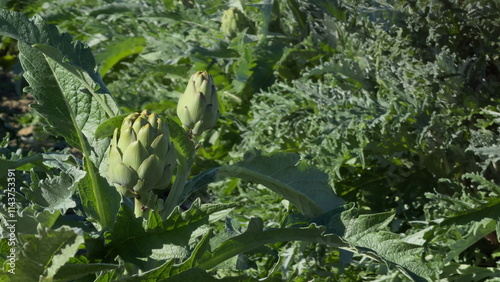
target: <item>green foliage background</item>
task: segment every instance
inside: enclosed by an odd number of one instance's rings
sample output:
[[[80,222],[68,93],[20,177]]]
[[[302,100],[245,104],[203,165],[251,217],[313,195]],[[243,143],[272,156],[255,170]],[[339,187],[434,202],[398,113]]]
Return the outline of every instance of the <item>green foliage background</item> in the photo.
[[[7,2],[6,7],[32,15],[36,14],[79,40],[88,43],[95,55],[103,81],[124,112],[146,109],[174,117],[177,99],[192,72],[207,69],[214,77],[222,107],[222,117],[218,126],[207,135],[193,174],[243,156],[244,152],[256,148],[266,152],[281,151],[299,153],[305,161],[328,173],[330,183],[336,194],[366,214],[392,211],[396,215],[390,220],[389,229],[408,242],[425,248],[423,257],[443,278],[452,281],[480,281],[499,276],[500,158],[500,4],[494,0],[466,1],[318,1],[298,0],[276,1],[201,1],[192,7],[173,1],[59,1]],[[388,269],[386,265],[354,257],[355,264],[340,266],[339,257],[346,255],[336,249],[309,243],[282,243],[258,250],[247,256],[260,258],[254,268],[244,272],[259,278],[277,278],[305,281],[315,278],[350,281],[361,279],[402,279],[401,274]],[[280,227],[297,210],[275,194],[258,186],[227,179],[223,184],[212,185],[203,196],[208,200],[220,203],[243,202],[231,214],[244,223],[253,215],[265,218],[266,227]],[[250,20],[250,26],[232,39],[225,38],[219,29],[222,12],[230,6],[241,8]],[[219,270],[219,276],[240,274],[244,270]],[[286,253],[279,259],[276,249]],[[232,228],[236,223],[225,223]]]

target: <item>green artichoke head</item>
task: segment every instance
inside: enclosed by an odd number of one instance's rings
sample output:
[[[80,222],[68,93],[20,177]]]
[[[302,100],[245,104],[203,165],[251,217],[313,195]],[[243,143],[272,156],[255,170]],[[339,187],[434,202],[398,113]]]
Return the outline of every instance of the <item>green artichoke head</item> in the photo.
[[[221,30],[227,38],[235,38],[238,33],[248,27],[249,27],[248,21],[246,17],[239,9],[233,7],[223,12],[221,23]]]
[[[140,113],[133,113],[129,115],[124,119],[120,128],[115,128],[109,151],[109,159],[108,178],[117,188],[122,194],[128,197],[133,197],[138,194],[144,194],[154,189],[163,189],[167,187],[170,182],[176,162],[176,151],[169,138],[169,129],[158,115],[145,110]]]
[[[177,114],[183,125],[190,130],[191,134],[195,135],[199,135],[203,132],[211,128],[216,124],[220,114],[216,88],[215,88],[212,76],[205,71],[199,71],[192,75],[189,81],[184,93],[180,96],[177,107]]]

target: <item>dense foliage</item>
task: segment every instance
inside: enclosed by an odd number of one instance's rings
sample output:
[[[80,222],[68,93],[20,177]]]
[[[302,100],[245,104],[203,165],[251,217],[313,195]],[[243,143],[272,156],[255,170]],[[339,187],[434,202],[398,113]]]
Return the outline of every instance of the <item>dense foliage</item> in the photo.
[[[191,172],[194,177],[187,185],[184,205],[167,218],[159,212],[142,223],[126,207],[111,199],[106,208],[116,212],[110,214],[74,199],[86,193],[74,184],[90,180],[81,171],[81,159],[65,150],[60,154],[16,151],[15,132],[2,142],[2,177],[7,174],[7,167],[16,167],[19,182],[24,181],[19,204],[25,219],[25,256],[34,255],[28,246],[42,246],[47,237],[69,242],[67,249],[54,252],[63,258],[44,270],[47,277],[113,281],[117,279],[197,278],[254,279],[308,281],[321,278],[328,281],[381,280],[482,281],[499,277],[500,199],[500,4],[496,1],[358,1],[296,0],[276,1],[210,0],[206,1],[140,0],[117,2],[100,0],[70,1],[8,2],[5,8],[36,16],[90,46],[91,51],[35,21],[39,34],[10,33],[5,15],[0,22],[2,34],[19,39],[25,80],[31,85],[26,91],[42,102],[45,91],[29,62],[45,58],[54,71],[61,66],[97,96],[111,93],[114,100],[108,110],[98,111],[94,121],[82,118],[82,130],[89,141],[106,114],[146,109],[173,118],[168,123],[174,127],[177,100],[192,73],[208,69],[218,89],[222,115],[217,126],[204,136]],[[50,131],[100,164],[104,152],[85,151],[81,136],[65,135],[63,120],[58,131]],[[238,8],[243,19],[231,33],[221,27],[222,14],[230,7]],[[11,59],[17,55],[15,44],[6,36],[2,46],[4,70],[15,70]],[[32,121],[35,126],[59,126],[51,118],[59,115],[41,106],[35,108],[45,118]],[[2,262],[6,262],[7,240],[1,242]],[[128,249],[135,237],[146,238],[150,243],[137,243]],[[52,193],[45,192],[56,182],[63,188]],[[107,193],[88,197],[95,199],[118,196]],[[75,234],[69,226],[82,228],[86,235]],[[108,141],[100,139],[91,144],[97,148]],[[234,258],[221,264],[221,257],[229,256]],[[68,83],[66,91],[79,89]],[[36,52],[28,48],[41,43]],[[97,245],[107,245],[100,254]],[[88,253],[76,251],[83,245]],[[99,72],[93,70],[93,56]],[[236,245],[242,252],[230,251]]]

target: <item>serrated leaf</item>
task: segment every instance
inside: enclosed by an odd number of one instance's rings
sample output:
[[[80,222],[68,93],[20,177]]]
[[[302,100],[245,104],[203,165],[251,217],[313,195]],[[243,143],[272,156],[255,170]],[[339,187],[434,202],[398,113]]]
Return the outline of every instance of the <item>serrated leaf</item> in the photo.
[[[345,227],[345,232],[343,235],[344,237],[352,242],[357,242],[361,238],[371,233],[375,233],[380,230],[384,230],[390,223],[394,218],[394,213],[390,212],[371,214],[361,215],[353,219],[353,214],[347,211],[342,214],[342,222]]]
[[[441,194],[435,193],[425,193],[426,197],[434,200],[446,202],[452,205],[456,206],[456,208],[452,209],[446,214],[444,216],[443,220],[434,220],[438,222],[440,227],[446,227],[454,225],[454,224],[463,225],[473,222],[478,222],[486,218],[497,220],[500,216],[500,197],[484,197],[484,199],[479,198],[466,194],[462,195],[462,199]],[[500,186],[492,182],[485,179],[481,176],[474,174],[464,174],[464,178],[468,178],[474,182],[478,183],[480,187],[484,187],[490,190],[493,194],[498,195],[498,191],[500,190]]]
[[[447,277],[449,281],[466,281],[470,282],[485,281],[497,281],[500,276],[500,269],[497,267],[482,267],[456,263],[452,262],[444,267],[442,271],[443,272],[442,277]]]
[[[38,16],[31,20],[17,12],[0,10],[0,33],[13,37],[19,41],[20,59],[24,71],[24,75],[30,86],[25,89],[34,96],[38,103],[32,106],[48,121],[50,127],[45,129],[53,134],[63,136],[70,145],[81,150],[85,158],[85,169],[88,173],[85,177],[85,186],[79,185],[79,190],[85,210],[94,221],[98,229],[112,225],[118,208],[120,198],[116,190],[100,175],[106,175],[107,168],[106,153],[109,143],[108,139],[96,140],[94,134],[97,126],[105,120],[116,115],[120,112],[101,79],[95,71],[95,60],[89,48],[80,42],[74,42],[68,34],[60,34],[54,26],[46,24]]]
[[[247,230],[240,235],[233,237],[219,245],[211,252],[204,252],[200,258],[195,260],[199,268],[208,270],[238,254],[252,250],[263,245],[277,242],[292,241],[306,241],[319,243],[335,247],[349,247],[349,245],[336,235],[323,235],[326,228],[313,224],[303,228],[287,228],[263,230],[263,221],[259,218],[252,218],[248,225]]]
[[[21,235],[23,244],[19,259],[16,263],[16,268],[15,281],[38,281],[45,278],[52,279],[57,272],[68,260],[74,256],[80,245],[84,242],[82,229],[63,227],[56,230],[49,230],[42,228],[37,235]]]
[[[500,196],[500,185],[488,180],[484,177],[480,175],[473,173],[466,173],[461,176],[465,179],[469,179],[478,184],[478,188],[483,188],[483,187],[491,191],[496,195],[494,196]],[[498,153],[500,154],[500,146],[498,149]]]
[[[153,249],[150,258],[157,260],[183,259],[189,256],[189,253],[187,248],[185,247],[172,244],[164,244],[162,248],[158,249]]]
[[[16,232],[26,234],[37,234],[37,227],[39,226],[49,229],[53,227],[56,221],[61,214],[59,210],[52,212],[46,210],[40,211],[38,206],[32,205],[18,211],[18,215],[16,219]],[[3,210],[0,210],[1,217],[6,220],[10,219],[7,208]]]
[[[379,261],[383,261],[389,265],[399,270],[409,278],[415,281],[425,281],[436,274],[422,261],[421,256],[423,250],[423,246],[408,243],[404,241],[400,235],[387,231],[387,227],[395,216],[390,212],[362,215],[358,216],[356,209],[352,208],[341,213],[340,219],[336,216],[332,217],[329,229],[334,230],[335,233],[339,233],[342,237],[354,247],[353,251],[370,257]]]
[[[72,197],[77,188],[79,182],[86,175],[85,171],[78,170],[74,167],[72,167],[66,171],[62,171],[58,176],[52,176],[48,175],[48,177],[40,181],[34,181],[31,183],[29,188],[21,188],[21,190],[26,196],[30,200],[51,212],[58,210],[63,214],[70,208],[76,207],[76,204]],[[31,176],[34,177],[35,175],[32,171]]]
[[[439,224],[442,227],[446,226],[450,226],[454,224],[466,224],[475,221],[479,221],[483,219],[483,218],[487,218],[498,219],[500,215],[500,198],[489,198],[485,204],[469,209],[471,210],[461,212],[452,216],[447,217],[444,221]]]
[[[54,277],[54,279],[62,281],[68,281],[73,280],[84,277],[90,274],[107,271],[113,270],[118,268],[118,265],[114,264],[102,263],[85,263],[79,264],[67,263],[59,269]]]
[[[21,52],[20,57],[21,63],[25,72],[24,76],[30,85],[25,90],[34,96],[38,103],[31,106],[47,119],[52,128],[59,135],[63,136],[70,145],[84,152],[87,141],[82,131],[85,124],[77,124],[76,119],[81,114],[86,115],[90,110],[92,102],[92,96],[87,93],[80,92],[80,85],[73,80],[71,75],[65,72],[65,70],[52,61],[47,61],[43,54],[21,42],[19,48]],[[59,75],[55,75],[56,71]]]
[[[237,177],[247,181],[258,183],[263,185],[284,197],[296,206],[305,215],[312,218],[339,207],[344,204],[343,200],[335,195],[332,189],[328,184],[328,176],[319,170],[303,163],[298,163],[300,158],[299,155],[291,153],[276,153],[265,156],[259,151],[250,151],[245,154],[244,160],[233,165],[228,165],[220,167],[218,177]]]
[[[212,232],[210,231],[205,233],[196,245],[193,250],[190,257],[181,264],[176,266],[170,270],[167,277],[184,272],[185,271],[189,271],[190,269],[197,268],[199,259],[206,253],[210,252],[210,237],[212,236]]]
[[[157,214],[150,216],[147,225],[147,230],[144,229],[142,219],[136,218],[130,209],[126,206],[122,204],[116,223],[108,237],[111,241],[108,247],[110,256],[120,255],[121,257],[133,260],[143,257],[147,257],[151,255],[153,249],[163,249],[164,245],[172,244],[180,246],[184,246],[188,245],[192,233],[201,226],[209,223],[210,216],[224,210],[231,209],[235,205],[221,204],[207,204],[201,205],[199,200],[196,200],[188,211],[182,212],[177,207],[166,220],[161,221],[161,216]],[[149,213],[155,213],[153,210]]]
[[[478,241],[496,230],[496,220],[485,218],[478,222],[472,222],[471,227],[469,229],[469,233],[449,246],[450,252],[446,256],[444,262],[448,263],[455,259],[458,255],[474,244]]]
[[[84,45],[82,42],[75,42],[74,45],[57,46],[39,43],[33,44],[31,47],[38,49],[46,56],[51,59],[70,73],[91,93],[94,94],[94,92],[104,94],[109,94],[109,93],[99,76],[95,71],[95,62],[89,47]],[[67,34],[63,34],[62,43],[73,43],[71,37]],[[111,117],[117,112],[108,112]],[[99,97],[99,94],[94,97]]]
[[[47,166],[48,167],[61,169],[59,170],[63,171],[67,171],[75,169],[75,166],[80,166],[81,164],[80,160],[70,154],[58,153],[44,153],[42,154],[43,158],[43,164]]]
[[[0,10],[0,33],[13,38],[30,46],[37,48],[72,74],[93,94],[95,92],[109,94],[102,80],[96,72],[95,60],[89,47],[78,41],[74,42],[70,35],[66,33],[60,34],[55,26],[44,22],[42,18],[37,16],[30,20],[25,16],[17,12],[5,10]],[[113,100],[107,95],[95,95],[95,98],[101,100],[103,107],[107,107],[108,115],[113,116],[119,112]],[[39,62],[33,61],[34,65]]]
[[[0,34],[4,34],[32,47],[39,49],[48,57],[71,73],[94,97],[100,104],[110,117],[116,115],[119,111],[114,102],[109,96],[109,92],[106,88],[102,80],[96,72],[95,60],[89,47],[78,41],[74,42],[69,34],[66,33],[60,34],[54,25],[47,24],[39,17],[35,17],[31,20],[20,13],[6,10],[0,10]],[[43,60],[39,62],[35,61],[30,61],[35,65],[43,62]]]

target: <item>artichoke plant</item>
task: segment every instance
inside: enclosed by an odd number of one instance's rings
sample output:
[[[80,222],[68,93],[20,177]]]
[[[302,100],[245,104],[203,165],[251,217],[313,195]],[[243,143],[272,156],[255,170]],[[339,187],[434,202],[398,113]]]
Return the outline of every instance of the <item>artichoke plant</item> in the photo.
[[[220,114],[216,88],[215,88],[212,76],[205,71],[199,71],[192,75],[184,92],[180,97],[177,107],[177,114],[183,125],[185,127],[189,130],[191,135],[199,135],[203,132],[211,128],[216,124]]]
[[[133,197],[142,205],[141,209],[145,209],[146,204],[151,195],[151,190],[156,189],[165,189],[170,182],[176,162],[176,151],[173,145],[170,141],[168,127],[158,115],[145,110],[140,113],[133,113],[127,116],[123,121],[120,128],[114,130],[109,152],[109,161],[108,176],[110,181],[116,186],[120,193],[127,197]]]
[[[234,38],[237,34],[239,32],[250,26],[246,17],[239,9],[233,7],[223,12],[221,23],[221,30],[227,38]]]

